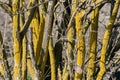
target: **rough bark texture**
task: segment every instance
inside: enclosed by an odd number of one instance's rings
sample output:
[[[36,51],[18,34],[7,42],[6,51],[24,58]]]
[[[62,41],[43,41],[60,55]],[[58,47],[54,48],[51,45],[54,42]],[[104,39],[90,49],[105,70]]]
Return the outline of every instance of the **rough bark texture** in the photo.
[[[108,25],[104,34],[103,43],[102,49],[101,52],[100,65],[100,70],[97,76],[97,79],[95,80],[101,80],[103,77],[105,73],[106,69],[106,64],[105,66],[106,60],[106,54],[109,40],[111,32],[112,29],[116,18],[117,13],[119,8],[120,0],[116,0],[116,2],[113,10],[109,20]]]

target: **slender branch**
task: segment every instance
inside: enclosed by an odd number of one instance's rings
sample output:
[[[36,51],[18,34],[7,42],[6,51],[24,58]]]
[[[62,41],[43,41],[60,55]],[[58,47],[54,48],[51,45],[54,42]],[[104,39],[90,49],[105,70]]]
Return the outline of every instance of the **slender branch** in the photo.
[[[35,7],[31,9],[30,14],[27,21],[24,25],[23,29],[19,32],[19,34],[21,38],[22,39],[26,33],[32,20],[33,19],[36,8],[37,7]],[[33,7],[36,3],[36,0],[35,0],[33,4]]]
[[[5,79],[10,80],[12,79],[9,67],[7,58],[6,53],[4,49],[6,49],[4,47],[3,38],[1,32],[0,33],[0,68],[1,66],[0,74],[2,74],[2,75]]]
[[[32,65],[34,69],[35,73],[35,76],[36,80],[39,80],[39,70],[38,72],[36,61],[34,56],[34,52],[32,38],[32,33],[31,28],[28,28],[27,37],[28,45],[28,49],[32,63]]]
[[[45,20],[45,26],[43,38],[42,46],[44,57],[43,56],[43,61],[41,67],[41,72],[42,72],[41,76],[41,80],[42,80],[44,75],[45,67],[47,61],[48,53],[48,49],[49,37],[50,39],[49,35],[51,34],[52,30],[53,23],[54,15],[54,11],[53,10],[56,3],[56,0],[52,0],[50,1],[49,1],[48,5],[47,12]]]

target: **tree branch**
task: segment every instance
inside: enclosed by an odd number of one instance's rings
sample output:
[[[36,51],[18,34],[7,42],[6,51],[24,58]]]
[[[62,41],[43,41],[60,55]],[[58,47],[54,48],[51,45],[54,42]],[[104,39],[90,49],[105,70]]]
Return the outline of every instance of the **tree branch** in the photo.
[[[26,33],[32,20],[33,19],[36,8],[37,7],[35,7],[31,9],[30,14],[27,21],[24,25],[23,29],[19,32],[20,38],[22,39]],[[33,7],[36,3],[36,0],[35,0],[33,4]]]

